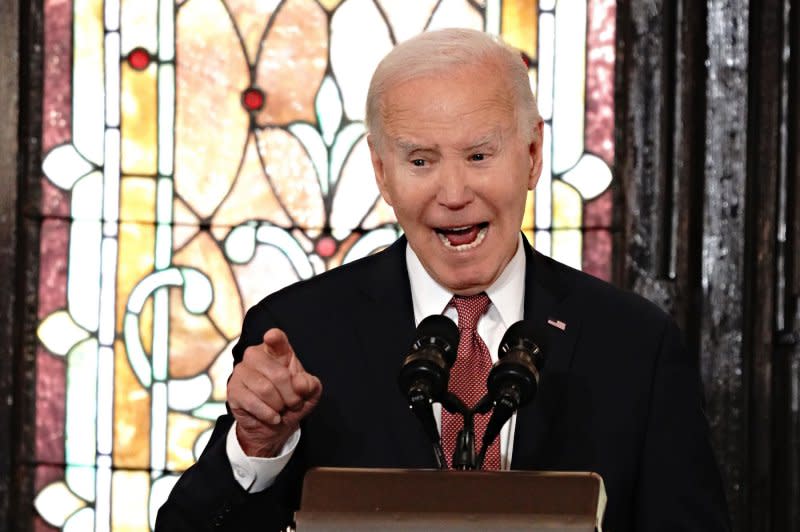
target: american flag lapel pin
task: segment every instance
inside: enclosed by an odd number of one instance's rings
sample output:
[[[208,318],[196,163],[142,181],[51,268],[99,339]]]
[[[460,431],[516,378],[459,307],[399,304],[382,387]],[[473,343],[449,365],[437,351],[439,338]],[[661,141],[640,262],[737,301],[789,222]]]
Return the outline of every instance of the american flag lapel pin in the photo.
[[[559,329],[559,330],[564,331],[566,328],[566,323],[560,320],[556,320],[551,318],[547,320],[548,324]]]

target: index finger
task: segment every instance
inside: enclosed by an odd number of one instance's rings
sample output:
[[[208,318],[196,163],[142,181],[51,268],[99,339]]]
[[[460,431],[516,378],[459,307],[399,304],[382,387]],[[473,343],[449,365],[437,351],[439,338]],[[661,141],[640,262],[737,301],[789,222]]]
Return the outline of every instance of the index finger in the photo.
[[[264,350],[267,355],[287,368],[294,357],[294,351],[286,335],[281,329],[274,328],[267,330],[263,337]]]

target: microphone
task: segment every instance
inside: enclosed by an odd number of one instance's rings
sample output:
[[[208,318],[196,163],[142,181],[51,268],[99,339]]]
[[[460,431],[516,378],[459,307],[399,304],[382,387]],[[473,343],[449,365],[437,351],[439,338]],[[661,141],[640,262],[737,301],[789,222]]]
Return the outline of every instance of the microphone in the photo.
[[[487,379],[487,386],[490,397],[494,405],[494,410],[484,433],[478,460],[478,468],[482,467],[486,451],[498,435],[503,426],[517,409],[531,402],[537,391],[540,372],[545,363],[545,353],[540,344],[533,339],[542,336],[531,320],[521,320],[509,327],[502,339],[499,347],[498,360],[493,366]]]
[[[410,354],[404,359],[398,379],[400,390],[407,399],[411,409],[421,422],[424,430],[433,444],[439,468],[446,468],[446,462],[440,441],[440,436],[433,413],[432,404],[440,401],[448,388],[449,372],[456,359],[459,340],[459,330],[453,321],[443,315],[431,315],[422,320],[417,328]]]

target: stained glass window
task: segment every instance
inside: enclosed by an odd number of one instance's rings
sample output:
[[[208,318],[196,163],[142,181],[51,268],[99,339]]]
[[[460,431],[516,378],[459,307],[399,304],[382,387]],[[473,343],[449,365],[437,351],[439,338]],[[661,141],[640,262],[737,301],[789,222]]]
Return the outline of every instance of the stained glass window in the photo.
[[[531,193],[522,229],[541,251],[604,278],[610,277],[615,0],[45,0],[45,69],[43,111],[42,215],[37,374],[36,494],[37,530],[93,531],[148,530],[179,473],[193,462],[207,440],[215,418],[224,411],[225,386],[244,311],[267,293],[388,246],[400,234],[391,210],[378,196],[365,141],[364,102],[370,74],[381,57],[396,43],[425,30],[454,26],[474,28],[501,35],[530,59],[530,77],[545,121],[544,174],[535,193]]]

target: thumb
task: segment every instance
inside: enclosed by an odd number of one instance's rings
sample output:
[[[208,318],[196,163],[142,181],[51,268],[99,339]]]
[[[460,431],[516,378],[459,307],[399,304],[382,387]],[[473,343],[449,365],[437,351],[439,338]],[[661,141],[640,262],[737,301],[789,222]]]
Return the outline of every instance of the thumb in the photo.
[[[286,335],[281,329],[274,328],[267,331],[263,337],[263,345],[265,353],[274,360],[285,367],[289,367],[290,364],[295,355],[294,351]]]
[[[292,376],[292,385],[295,392],[306,400],[312,400],[320,395],[322,387],[321,383],[317,377],[305,372],[301,372]]]

